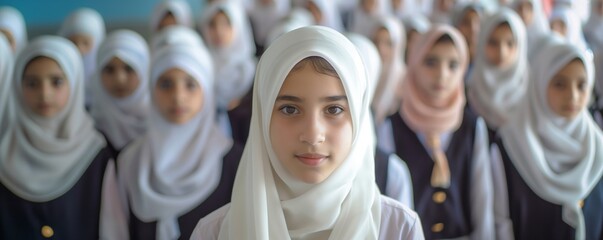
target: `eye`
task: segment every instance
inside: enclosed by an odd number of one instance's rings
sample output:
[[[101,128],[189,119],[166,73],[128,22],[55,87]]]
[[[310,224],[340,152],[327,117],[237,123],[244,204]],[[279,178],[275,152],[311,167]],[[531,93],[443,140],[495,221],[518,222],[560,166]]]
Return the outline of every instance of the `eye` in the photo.
[[[54,77],[50,80],[52,81],[52,85],[55,87],[59,87],[63,85],[64,83],[64,79],[60,77]]]
[[[452,70],[456,70],[458,69],[460,64],[459,63],[458,61],[451,61],[449,64],[449,68]]]
[[[115,70],[116,69],[112,66],[110,65],[108,65],[103,68],[103,72],[107,73],[108,74],[113,74]]]
[[[588,86],[585,80],[581,80],[578,84],[578,89],[581,91],[586,91],[586,90]]]
[[[134,69],[129,65],[126,65],[125,68],[126,72],[129,74],[135,73]]]
[[[198,85],[196,80],[195,80],[191,78],[187,78],[186,83],[186,87],[188,90],[192,90],[196,89]]]
[[[23,80],[22,85],[27,88],[33,89],[38,87],[40,82],[35,79],[31,78],[26,78],[24,79]]]
[[[337,105],[333,106],[329,106],[326,110],[327,113],[333,115],[337,115],[341,114],[344,110],[343,107],[339,106],[335,106]]]
[[[173,88],[174,84],[173,84],[172,80],[168,79],[160,79],[157,84],[157,87],[163,90],[167,90]]]
[[[288,105],[285,105],[281,107],[280,106],[279,111],[282,113],[286,115],[288,115],[299,114],[299,110],[296,107]]]
[[[428,58],[424,60],[424,65],[428,67],[435,67],[437,65],[438,61],[436,59],[432,58]]]

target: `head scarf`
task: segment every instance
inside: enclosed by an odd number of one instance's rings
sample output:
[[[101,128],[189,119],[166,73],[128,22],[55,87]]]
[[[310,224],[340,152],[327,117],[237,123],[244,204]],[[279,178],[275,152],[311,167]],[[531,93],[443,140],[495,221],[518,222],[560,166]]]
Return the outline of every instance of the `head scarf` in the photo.
[[[595,0],[591,0],[590,10],[590,15],[585,25],[584,24],[583,32],[587,40],[591,47],[596,50],[603,49],[603,15],[599,14],[595,9],[596,5],[601,1]]]
[[[118,177],[127,193],[133,214],[138,218],[146,222],[157,221],[156,235],[158,239],[177,239],[180,235],[178,223],[178,217],[190,211],[206,200],[209,195],[214,192],[220,181],[223,157],[233,144],[215,125],[215,107],[213,97],[213,67],[210,56],[201,54],[203,51],[191,51],[192,46],[174,45],[162,48],[152,58],[150,78],[150,88],[153,89],[162,74],[173,68],[180,69],[194,78],[199,84],[203,92],[203,108],[188,122],[181,124],[175,124],[168,121],[161,115],[155,106],[151,109],[146,132],[143,136],[127,146],[118,159]]]
[[[541,1],[537,0],[515,0],[512,5],[516,11],[518,7],[522,2],[527,2],[531,4],[533,13],[532,22],[530,25],[526,25],[526,29],[528,45],[528,55],[530,59],[537,51],[539,47],[544,38],[548,38],[550,30],[547,18],[544,12]]]
[[[314,3],[322,14],[322,22],[316,22],[316,24],[332,28],[338,31],[343,31],[343,24],[341,20],[341,16],[337,8],[335,1],[315,0],[308,0],[308,4],[310,2]]]
[[[254,3],[248,11],[249,17],[253,26],[253,30],[256,43],[260,45],[267,45],[267,37],[273,27],[277,25],[279,21],[289,13],[291,6],[290,0],[272,0],[272,4],[268,6],[263,5],[260,0],[248,0]]]
[[[25,21],[23,15],[16,9],[12,7],[8,6],[0,7],[0,29],[8,30],[12,35],[14,39],[16,48],[13,52],[15,56],[27,45],[28,38],[27,34],[27,30],[25,25]]]
[[[377,5],[374,10],[374,12],[366,12],[362,5],[362,0],[359,0],[357,5],[355,9],[353,10],[348,27],[351,32],[358,33],[367,37],[372,37],[374,26],[380,17],[389,16],[390,6],[388,0],[376,0]]]
[[[260,61],[254,87],[253,110],[249,140],[244,152],[235,181],[231,206],[221,226],[219,239],[317,239],[317,234],[323,238],[328,234],[328,239],[377,239],[380,226],[380,194],[374,182],[374,145],[370,136],[371,132],[367,80],[362,61],[353,44],[342,35],[334,30],[320,26],[311,26],[294,30],[277,39],[265,53]],[[346,92],[352,118],[353,136],[351,150],[347,158],[327,179],[317,184],[307,184],[297,179],[287,172],[275,155],[269,135],[270,121],[275,100],[286,77],[294,66],[300,61],[311,56],[319,56],[328,61],[337,71]],[[292,196],[279,197],[290,191]]]
[[[488,124],[492,127],[498,128],[505,122],[507,117],[518,105],[521,100],[525,95],[528,84],[528,75],[527,46],[525,26],[517,14],[511,10],[506,8],[502,8],[495,14],[482,20],[482,27],[479,37],[475,65],[469,86],[467,96],[472,107],[480,116],[484,117]],[[501,69],[497,66],[491,65],[488,61],[485,52],[489,39],[493,31],[503,23],[508,23],[516,42],[517,56],[513,64],[505,69]]]
[[[229,20],[233,31],[233,39],[230,45],[222,47],[208,45],[213,59],[215,70],[215,76],[217,80],[215,86],[215,94],[216,104],[219,109],[226,109],[232,100],[242,98],[249,90],[253,82],[253,76],[256,64],[255,57],[255,46],[250,26],[243,8],[239,3],[233,2],[217,2],[207,6],[200,24],[202,32],[205,37],[209,36],[210,23],[213,17],[220,11],[224,13]]]
[[[527,94],[517,114],[499,129],[507,151],[514,165],[531,190],[544,200],[563,206],[562,217],[564,222],[576,229],[576,239],[585,239],[584,216],[577,202],[587,197],[592,189],[601,179],[603,172],[603,136],[601,131],[585,108],[572,120],[561,117],[554,113],[548,104],[546,94],[549,83],[555,74],[574,59],[579,59],[584,64],[587,75],[588,91],[593,87],[593,71],[592,60],[579,48],[564,42],[557,38],[551,38],[536,56],[538,61],[532,62],[531,75]]]
[[[30,43],[19,55],[16,61],[12,85],[14,96],[13,106],[16,112],[16,121],[14,125],[0,141],[0,180],[4,186],[23,199],[36,202],[46,202],[61,196],[70,189],[79,179],[99,152],[106,144],[102,135],[95,130],[93,121],[84,108],[83,70],[81,57],[75,45],[63,38],[52,36],[42,36]],[[31,60],[40,56],[47,57],[55,61],[61,68],[70,87],[69,101],[61,111],[51,118],[42,117],[36,114],[25,105],[22,93],[22,82],[24,70]]]
[[[393,46],[392,54],[393,53],[391,62],[383,62],[381,72],[374,95],[372,102],[372,106],[375,116],[375,122],[380,125],[385,119],[385,118],[394,113],[399,109],[399,93],[400,86],[406,72],[406,67],[404,61],[404,51],[406,43],[406,32],[403,26],[398,19],[392,16],[380,18],[374,28],[373,35],[381,28],[385,28],[389,33],[391,42]]]
[[[151,44],[150,44],[152,54],[165,46],[170,45],[182,45],[193,46],[193,49],[205,51],[201,54],[208,54],[206,46],[203,40],[198,33],[191,28],[179,25],[169,26],[163,29],[152,37]]]
[[[569,7],[555,7],[550,18],[550,22],[557,20],[562,21],[566,27],[566,32],[564,37],[569,43],[577,46],[582,49],[586,51],[588,47],[584,38],[581,21],[578,15],[576,15],[574,10]]]
[[[93,88],[97,90],[94,93],[94,100],[91,107],[91,114],[95,120],[97,128],[103,132],[116,149],[121,149],[128,143],[143,134],[146,129],[145,121],[148,114],[150,105],[148,81],[149,60],[149,53],[146,41],[137,33],[129,30],[118,30],[110,35],[100,46],[97,61],[98,63],[97,72],[92,83]],[[139,80],[139,84],[136,90],[129,96],[119,99],[110,95],[102,84],[101,79],[103,69],[115,56],[134,69]]]
[[[181,25],[187,27],[192,27],[193,21],[190,6],[186,0],[162,0],[155,8],[151,17],[150,26],[152,34],[153,33],[157,32],[159,25],[161,21],[169,11],[173,15],[177,23],[177,25]]]
[[[14,120],[14,109],[10,106],[12,99],[12,93],[11,89],[12,85],[12,75],[13,71],[14,59],[12,52],[11,47],[8,41],[3,34],[0,34],[0,140],[8,129],[11,121]]]

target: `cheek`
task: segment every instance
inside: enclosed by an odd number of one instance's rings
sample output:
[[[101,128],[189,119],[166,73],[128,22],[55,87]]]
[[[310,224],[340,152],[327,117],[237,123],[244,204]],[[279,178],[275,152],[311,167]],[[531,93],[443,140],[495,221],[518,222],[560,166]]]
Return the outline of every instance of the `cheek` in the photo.
[[[70,95],[70,89],[68,86],[64,86],[57,89],[56,90],[56,101],[59,112],[61,110],[68,104]]]
[[[193,116],[202,111],[203,107],[204,104],[202,91],[198,88],[188,93],[190,94],[189,101],[188,101],[190,105],[191,111],[192,109],[191,113]]]
[[[350,119],[347,120],[332,127],[333,131],[331,131],[331,139],[333,139],[333,146],[338,147],[337,152],[340,156],[342,160],[348,156],[351,149],[353,134],[352,124]]]

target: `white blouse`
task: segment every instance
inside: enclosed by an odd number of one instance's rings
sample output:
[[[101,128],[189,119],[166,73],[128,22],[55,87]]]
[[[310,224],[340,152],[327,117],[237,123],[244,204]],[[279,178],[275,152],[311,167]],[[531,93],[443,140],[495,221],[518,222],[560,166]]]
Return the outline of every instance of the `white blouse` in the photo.
[[[424,238],[423,231],[419,217],[415,212],[397,201],[382,195],[381,198],[381,221],[379,239],[388,240],[400,239],[409,240],[423,240]],[[217,240],[223,220],[230,208],[230,204],[228,204],[211,213],[199,221],[191,237],[191,240],[195,239],[212,240]]]

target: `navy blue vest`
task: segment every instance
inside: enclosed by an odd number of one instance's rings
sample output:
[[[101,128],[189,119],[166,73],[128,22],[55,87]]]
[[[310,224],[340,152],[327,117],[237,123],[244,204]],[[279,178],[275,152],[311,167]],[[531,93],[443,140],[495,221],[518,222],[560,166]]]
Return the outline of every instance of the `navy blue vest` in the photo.
[[[25,200],[17,196],[0,183],[0,239],[47,239],[42,234],[51,232],[52,239],[78,240],[83,239],[99,239],[99,227],[100,207],[102,191],[102,184],[107,164],[110,159],[114,158],[110,149],[106,147],[100,151],[87,169],[73,187],[63,195],[50,201],[38,203]]]
[[[375,179],[378,187],[381,193],[381,194],[386,195],[387,181],[388,177],[389,161],[389,155],[379,148],[376,148],[375,153]]]
[[[178,218],[178,222],[180,229],[180,235],[179,239],[189,239],[199,220],[215,210],[225,205],[230,202],[236,173],[243,149],[240,145],[235,144],[231,150],[224,156],[223,161],[222,173],[219,185],[216,189],[207,199],[194,209],[183,215]],[[129,225],[130,239],[134,240],[136,239],[147,240],[156,239],[156,226],[157,222],[144,222],[137,218],[135,214],[130,210],[130,221]]]
[[[548,239],[553,240],[557,239],[562,240],[575,239],[575,230],[562,220],[562,207],[545,200],[536,195],[522,178],[510,159],[505,149],[501,139],[499,139],[497,143],[500,149],[506,175],[508,192],[510,217],[513,223],[513,229],[516,240]],[[584,213],[586,229],[586,239],[591,240],[603,240],[603,180],[599,182],[584,201],[583,213]]]
[[[470,202],[471,171],[472,167],[474,142],[477,117],[469,111],[465,110],[463,118],[463,122],[457,131],[453,133],[446,153],[449,163],[451,178],[450,188],[446,189],[432,187],[430,183],[434,164],[428,152],[422,144],[414,131],[410,129],[398,112],[391,117],[396,152],[408,165],[412,177],[415,208],[421,219],[426,239],[454,238],[468,235],[472,233]]]

